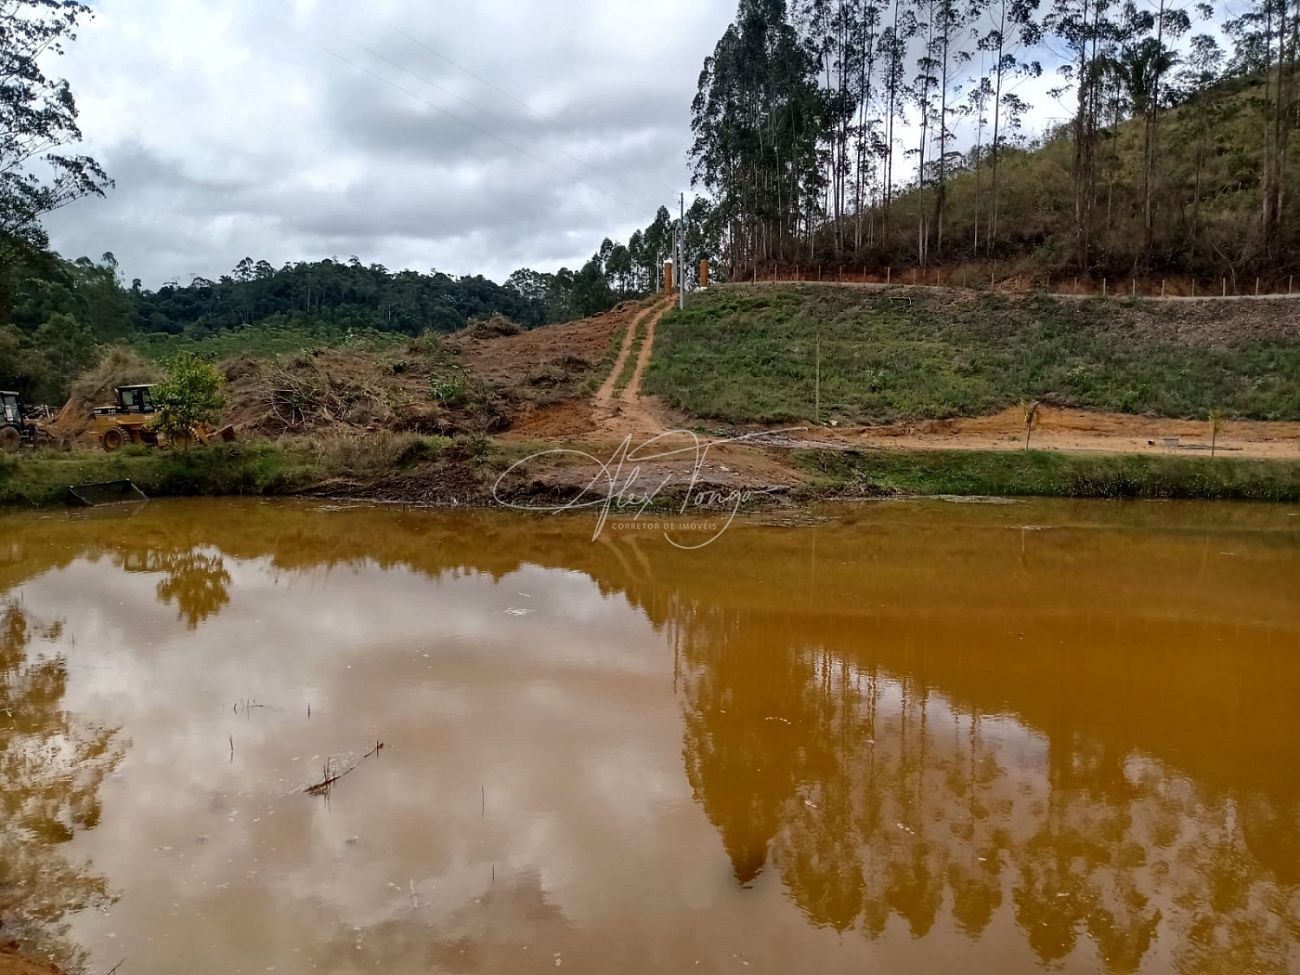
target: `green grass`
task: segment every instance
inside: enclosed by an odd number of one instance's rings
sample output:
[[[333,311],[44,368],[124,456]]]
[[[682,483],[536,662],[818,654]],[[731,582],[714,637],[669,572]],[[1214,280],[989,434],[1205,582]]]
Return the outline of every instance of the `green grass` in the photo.
[[[1096,299],[1018,298],[975,292],[874,291],[826,286],[730,287],[713,288],[694,297],[685,311],[671,311],[661,321],[645,388],[691,414],[732,422],[778,422],[813,419],[817,346],[820,339],[821,421],[882,422],[988,414],[1027,398],[1063,405],[1122,412],[1203,418],[1216,407],[1232,418],[1300,419],[1300,340],[1252,335],[1215,341],[1180,331],[1176,307]]]
[[[149,497],[178,496],[268,495],[291,494],[307,490],[333,477],[363,477],[388,473],[417,463],[438,459],[452,442],[449,438],[411,434],[386,435],[318,441],[255,441],[197,446],[188,450],[153,449],[131,446],[117,452],[44,450],[11,456],[0,454],[0,506],[40,506],[65,503],[68,486],[130,478]]]
[[[332,485],[346,495],[348,484],[361,485],[434,460],[441,464],[428,475],[436,479],[449,465],[506,467],[511,462],[546,447],[542,444],[498,444],[485,438],[452,439],[395,433],[389,436],[313,442],[259,441],[198,447],[185,451],[126,449],[116,453],[44,451],[0,456],[0,506],[38,506],[64,504],[69,485],[131,478],[149,497],[294,494]],[[812,476],[805,495],[810,498],[831,495],[888,495],[1047,496],[1101,498],[1171,498],[1300,502],[1300,462],[1223,458],[1059,453],[1054,451],[917,451],[886,449],[866,451],[803,450],[792,453],[793,462]]]
[[[634,335],[627,357],[615,383],[615,393],[622,392],[631,380],[634,375],[641,350],[644,344],[647,328],[641,323]]]
[[[1074,454],[1045,451],[890,450],[842,451],[809,450],[796,452],[793,460],[812,475],[814,493],[1077,497],[1281,501],[1300,501],[1300,461],[1100,454]]]
[[[325,469],[309,450],[290,448],[268,442],[199,447],[187,451],[153,450],[146,452],[129,448],[113,454],[90,452],[28,454],[0,463],[0,505],[44,505],[64,503],[70,485],[130,478],[149,496],[270,494],[291,493],[323,478]]]
[[[299,325],[276,325],[263,323],[204,336],[146,333],[134,339],[130,345],[145,358],[161,361],[182,352],[192,352],[212,362],[243,355],[266,358],[322,347],[355,346],[364,349],[377,350],[394,346],[409,340],[409,336],[368,330],[343,330],[333,327],[306,327]]]

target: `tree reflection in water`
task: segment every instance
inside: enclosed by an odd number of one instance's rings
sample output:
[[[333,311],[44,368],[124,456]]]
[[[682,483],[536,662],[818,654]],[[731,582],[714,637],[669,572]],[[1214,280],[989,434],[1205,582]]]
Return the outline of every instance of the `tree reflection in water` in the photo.
[[[121,761],[125,744],[117,739],[117,728],[77,725],[61,707],[69,675],[63,657],[40,654],[33,641],[59,639],[60,624],[41,625],[12,600],[0,604],[0,939],[18,942],[29,954],[48,957],[68,970],[85,961],[82,952],[66,942],[66,916],[88,907],[104,905],[112,901],[105,878],[94,873],[88,864],[73,863],[58,850],[80,830],[94,828],[100,817],[99,789],[104,777]]]
[[[703,604],[681,608],[674,636],[681,653],[685,766],[696,797],[719,833],[739,884],[749,886],[771,868],[812,923],[876,939],[896,917],[915,938],[929,935],[946,910],[963,936],[979,940],[1001,910],[1008,909],[1041,965],[1054,966],[1088,939],[1109,972],[1131,973],[1148,963],[1159,932],[1184,973],[1286,971],[1289,947],[1300,932],[1300,886],[1274,859],[1253,851],[1233,796],[1204,789],[1169,765],[1098,741],[1062,707],[1059,725],[1037,731],[1008,714],[985,714],[931,686],[924,661],[900,677],[868,661],[870,654],[834,653],[822,646],[781,642],[782,623],[751,611],[724,612]],[[1255,819],[1268,822],[1288,814],[1263,794],[1251,798]]]
[[[116,553],[115,560],[126,572],[166,573],[166,577],[157,583],[156,593],[160,602],[169,605],[174,601],[177,607],[178,618],[185,621],[188,629],[196,629],[200,623],[215,615],[230,602],[229,587],[231,576],[219,551],[180,547],[150,547],[146,548],[128,548]]]
[[[1300,787],[1294,768],[1293,688],[1300,682],[1293,609],[1277,579],[1294,578],[1295,548],[1289,534],[1251,540],[1252,559],[1217,566],[1204,556],[1231,543],[1198,532],[1191,508],[1105,508],[1105,520],[1133,517],[1135,530],[1008,532],[1024,514],[946,509],[909,520],[883,509],[864,530],[842,525],[822,534],[738,530],[721,545],[688,554],[630,539],[591,544],[589,524],[574,529],[477,513],[446,515],[348,510],[325,517],[306,508],[228,505],[206,523],[183,506],[156,509],[135,524],[133,548],[110,526],[33,523],[24,552],[0,563],[0,584],[14,585],[56,562],[109,551],[127,571],[160,573],[156,593],[194,629],[228,604],[231,578],[223,560],[265,559],[275,572],[369,564],[454,581],[464,572],[501,578],[524,564],[587,574],[604,595],[619,593],[675,642],[685,774],[742,887],[777,881],[810,923],[844,933],[844,941],[923,938],[1030,951],[1043,967],[1098,963],[1113,972],[1177,970],[1184,973],[1285,972],[1300,942]],[[5,810],[9,823],[13,773],[13,728],[5,724]],[[5,663],[6,694],[14,695],[25,666],[39,685],[38,666]],[[1214,510],[1253,533],[1253,507]],[[57,831],[77,822],[67,812],[31,821]],[[1068,520],[1086,516],[1059,507],[1041,510]]]

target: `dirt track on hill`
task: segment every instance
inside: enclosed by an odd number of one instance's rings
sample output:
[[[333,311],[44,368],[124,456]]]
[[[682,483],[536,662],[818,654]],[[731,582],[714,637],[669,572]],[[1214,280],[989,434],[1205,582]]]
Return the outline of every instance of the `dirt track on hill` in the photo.
[[[748,474],[793,486],[803,481],[802,475],[780,462],[781,452],[797,447],[823,447],[832,449],[889,448],[952,450],[1018,450],[1024,447],[1025,431],[1022,411],[1016,406],[991,415],[882,425],[837,427],[791,424],[799,429],[777,432],[761,427],[714,428],[701,441],[717,443],[739,437],[754,437],[754,444],[721,443],[711,451],[724,481],[738,481]],[[641,395],[641,381],[653,353],[655,326],[668,305],[662,302],[643,310],[629,327],[612,368],[592,401],[572,400],[539,409],[512,433],[515,437],[573,439],[604,446],[632,436],[639,443],[672,430],[698,428],[699,420],[667,411],[655,398]],[[1031,438],[1032,448],[1073,452],[1198,454],[1210,452],[1212,435],[1208,422],[1041,406]],[[1225,421],[1215,444],[1215,452],[1227,456],[1300,460],[1300,422]],[[647,331],[633,377],[620,393],[614,388],[630,354],[638,329]],[[1196,309],[1187,327],[1193,330],[1206,326],[1209,309]],[[689,438],[678,436],[672,442],[690,442]]]

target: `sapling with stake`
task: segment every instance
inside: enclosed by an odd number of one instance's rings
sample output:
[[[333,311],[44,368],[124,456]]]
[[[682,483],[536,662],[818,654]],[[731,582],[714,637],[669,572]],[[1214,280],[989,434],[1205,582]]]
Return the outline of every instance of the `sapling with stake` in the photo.
[[[1217,445],[1217,438],[1223,427],[1223,414],[1218,408],[1210,410],[1209,417],[1212,437],[1211,442],[1211,457],[1215,456]]]
[[[1028,452],[1030,445],[1031,432],[1037,420],[1040,403],[1036,400],[1029,401],[1022,399],[1020,405],[1022,409],[1026,432],[1025,437],[1025,450]]]

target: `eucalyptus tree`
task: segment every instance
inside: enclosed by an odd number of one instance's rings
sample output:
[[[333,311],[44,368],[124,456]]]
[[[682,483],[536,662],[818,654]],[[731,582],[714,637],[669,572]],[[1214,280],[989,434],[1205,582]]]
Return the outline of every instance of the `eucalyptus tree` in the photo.
[[[707,187],[729,232],[733,273],[740,261],[789,259],[797,254],[800,235],[806,232],[810,239],[824,181],[820,143],[826,119],[826,100],[817,83],[819,61],[788,18],[784,0],[741,0],[735,22],[729,26],[704,64],[692,108],[692,143],[693,183]]]
[[[1143,137],[1141,188],[1143,220],[1143,244],[1138,263],[1144,266],[1149,262],[1154,233],[1155,171],[1160,107],[1166,94],[1161,85],[1180,57],[1167,40],[1178,40],[1190,27],[1190,18],[1185,9],[1170,6],[1166,0],[1157,0],[1156,12],[1136,7],[1132,0],[1126,0],[1119,22],[1120,43],[1113,66],[1127,93],[1132,117],[1142,119]]]
[[[988,223],[985,238],[986,248],[991,254],[998,231],[1000,192],[1000,163],[1004,145],[1003,122],[1005,110],[1012,109],[1017,126],[1025,103],[1012,91],[1007,90],[1008,82],[1015,78],[1041,76],[1041,63],[1024,54],[1042,41],[1042,28],[1035,18],[1040,0],[972,0],[972,11],[977,48],[991,56],[991,69],[978,86],[985,89],[992,108],[992,132],[989,147],[989,159],[991,183]],[[976,224],[978,228],[978,206]]]
[[[922,42],[915,60],[915,73],[912,77],[909,92],[917,107],[919,136],[916,158],[916,177],[917,223],[916,252],[918,264],[923,268],[928,264],[929,236],[929,215],[926,208],[927,165],[930,131],[939,82],[938,63],[935,55],[937,10],[942,0],[914,0],[916,23]]]
[[[884,140],[881,215],[881,235],[887,244],[890,227],[890,218],[895,189],[894,161],[896,144],[895,133],[896,124],[903,121],[908,87],[905,62],[909,46],[921,27],[912,8],[902,0],[892,0],[890,24],[881,31],[877,54],[881,63],[884,101]]]
[[[1063,94],[1072,84],[1075,94],[1076,107],[1070,126],[1073,143],[1073,230],[1075,262],[1082,271],[1090,268],[1092,259],[1093,231],[1098,140],[1105,108],[1106,87],[1111,75],[1108,68],[1117,30],[1111,18],[1112,0],[1054,0],[1044,22],[1048,32],[1063,45],[1067,58],[1057,69],[1067,85],[1052,91],[1054,97]]]
[[[844,241],[844,219],[847,208],[847,188],[851,167],[849,151],[850,129],[858,106],[852,90],[862,53],[855,41],[858,0],[804,0],[796,8],[797,26],[805,36],[805,43],[818,60],[823,80],[823,116],[822,137],[826,145],[825,211],[831,220],[831,231],[836,253],[842,252]]]
[[[1238,75],[1259,75],[1264,83],[1262,97],[1255,100],[1262,125],[1259,229],[1253,248],[1258,258],[1268,261],[1276,260],[1283,212],[1284,188],[1287,180],[1289,135],[1294,123],[1297,58],[1300,53],[1300,9],[1292,10],[1288,0],[1252,0],[1246,12],[1223,23],[1224,32],[1233,40],[1235,49],[1229,70]]]
[[[855,226],[854,231],[854,248],[859,251],[864,245],[863,217],[869,210],[866,193],[869,179],[873,178],[876,160],[884,156],[886,147],[879,131],[880,120],[873,115],[879,95],[876,73],[879,61],[880,41],[884,13],[887,8],[887,0],[859,0],[853,33],[853,43],[860,53],[857,59],[858,75],[856,89],[857,104],[855,132],[854,195]]]
[[[1175,97],[1180,104],[1173,135],[1183,143],[1192,145],[1193,167],[1192,201],[1189,233],[1184,236],[1190,249],[1198,247],[1201,224],[1202,182],[1212,130],[1224,116],[1230,105],[1223,100],[1199,96],[1219,80],[1225,54],[1215,37],[1210,34],[1199,34],[1192,37],[1181,67],[1174,79]]]
[[[934,123],[937,152],[935,159],[935,206],[934,213],[935,251],[942,257],[945,206],[947,199],[949,165],[959,155],[948,148],[954,135],[950,123],[959,106],[954,97],[958,69],[972,59],[968,27],[972,14],[965,0],[936,0],[933,6],[933,27],[932,58],[937,74],[938,103],[935,107]]]

